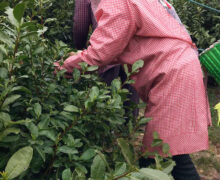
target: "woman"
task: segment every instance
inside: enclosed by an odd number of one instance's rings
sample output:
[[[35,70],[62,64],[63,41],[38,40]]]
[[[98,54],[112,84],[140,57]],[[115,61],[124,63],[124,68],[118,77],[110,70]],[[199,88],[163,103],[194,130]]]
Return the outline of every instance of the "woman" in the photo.
[[[203,81],[203,77],[198,57],[197,51],[189,35],[176,14],[172,6],[166,0],[101,0],[96,13],[96,17],[98,25],[91,37],[90,42],[90,46],[82,52],[74,56],[70,56],[59,69],[65,69],[71,73],[74,67],[79,67],[78,63],[84,61],[91,65],[105,66],[105,65],[118,63],[131,65],[136,61],[140,59],[144,60],[144,65],[139,72],[132,77],[135,81],[134,86],[142,100],[148,104],[144,116],[153,118],[146,127],[143,142],[144,147],[149,151],[154,151],[151,145],[153,139],[152,135],[155,131],[159,133],[161,139],[170,145],[170,153],[172,154],[177,165],[173,171],[173,175],[176,180],[197,180],[199,177],[190,159],[188,154],[208,149],[208,132],[207,127],[211,122],[208,102]],[[56,63],[57,67],[60,64]]]

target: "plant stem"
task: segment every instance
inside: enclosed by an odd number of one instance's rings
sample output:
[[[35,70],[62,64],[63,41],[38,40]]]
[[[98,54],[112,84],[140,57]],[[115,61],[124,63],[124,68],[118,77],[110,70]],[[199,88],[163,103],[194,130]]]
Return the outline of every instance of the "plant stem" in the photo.
[[[109,165],[105,158],[104,156],[103,158],[103,154],[100,154],[102,153],[98,151],[98,153],[101,158],[106,165],[110,173],[112,174],[112,170]]]
[[[9,66],[9,72],[11,78],[13,74],[13,65],[15,61],[17,51],[18,51],[19,44],[20,38],[20,29],[18,29],[18,34],[16,38],[15,46],[14,50],[11,64]]]
[[[41,25],[44,26],[44,21],[42,13],[43,4],[42,6],[42,0],[40,0],[40,12],[39,12],[41,19],[40,18],[41,22]],[[43,33],[42,35],[41,35],[43,39],[44,37]]]
[[[130,171],[125,173],[124,174],[114,178],[113,180],[117,180],[126,176],[130,173],[132,173]]]
[[[18,32],[18,36],[17,36],[14,50],[13,56],[14,60],[18,49],[20,37],[20,29]]]
[[[44,171],[43,177],[45,177],[45,176],[50,174],[52,168],[55,160],[56,160],[56,155],[58,147],[59,142],[61,141],[64,136],[71,128],[77,124],[78,118],[70,125],[70,126],[66,128],[58,138],[58,142],[56,142],[56,144],[54,146],[54,150],[52,158],[49,166],[45,172]]]

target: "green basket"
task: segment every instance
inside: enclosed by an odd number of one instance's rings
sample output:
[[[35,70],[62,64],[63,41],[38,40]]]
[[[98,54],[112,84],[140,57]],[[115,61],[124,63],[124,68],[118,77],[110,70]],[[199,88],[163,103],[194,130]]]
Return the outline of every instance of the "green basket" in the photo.
[[[208,73],[214,77],[218,84],[220,84],[220,41],[218,41],[200,54],[199,58],[202,65],[207,69]]]

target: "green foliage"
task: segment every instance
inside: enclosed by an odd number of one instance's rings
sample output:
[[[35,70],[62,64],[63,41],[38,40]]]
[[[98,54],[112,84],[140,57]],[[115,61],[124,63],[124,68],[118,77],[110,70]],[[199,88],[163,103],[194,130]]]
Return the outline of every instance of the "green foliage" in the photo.
[[[66,43],[70,45],[73,45],[72,38],[73,14],[74,10],[74,0],[38,0],[40,1],[32,0],[24,0],[23,3],[19,3],[23,1],[19,0],[4,0],[4,1],[0,3],[0,17],[3,13],[5,8],[9,5],[11,7],[15,7],[14,15],[16,16],[16,21],[20,22],[24,12],[24,8],[29,9],[25,12],[26,18],[27,18],[31,21],[33,21],[37,22],[42,25],[48,27],[48,30],[44,35],[52,41],[55,41],[54,37],[56,37],[56,39],[61,40]]]
[[[129,145],[129,143],[124,139],[120,138],[118,139],[117,140],[117,141],[121,149],[123,155],[128,164],[131,165],[134,163],[135,159],[133,150]]]
[[[101,157],[102,156],[98,155],[94,158],[91,168],[91,178],[94,179],[104,180],[105,179],[106,165],[104,161]]]
[[[191,34],[193,40],[199,48],[205,49],[207,48],[216,41],[220,39],[220,14],[216,12],[212,11],[209,10],[192,3],[187,0],[170,0],[174,5],[175,8],[183,23]],[[219,9],[220,9],[220,5],[219,0],[196,0],[196,1],[214,8]]]
[[[33,149],[30,147],[24,147],[16,152],[9,160],[5,169],[5,171],[9,180],[14,178],[21,174],[23,172],[28,168],[33,155]]]
[[[0,147],[0,170],[1,180],[16,179],[61,179],[65,180],[72,179],[117,179],[121,178],[132,179],[148,179],[149,175],[148,171],[138,168],[138,160],[143,154],[135,150],[133,145],[139,133],[140,126],[147,123],[150,120],[142,117],[137,119],[131,118],[129,122],[129,129],[125,123],[125,112],[124,102],[127,101],[127,90],[123,89],[123,84],[117,79],[112,82],[110,87],[100,80],[96,73],[87,73],[97,69],[97,67],[91,67],[85,63],[81,63],[81,71],[74,69],[71,79],[65,79],[65,70],[59,71],[55,76],[53,62],[60,59],[62,61],[71,50],[66,44],[58,40],[50,41],[45,34],[49,31],[45,24],[34,18],[41,16],[42,8],[50,1],[44,1],[34,2],[34,8],[40,11],[30,11],[29,7],[32,1],[22,1],[13,8],[1,4],[1,8],[5,6],[5,12],[0,18],[0,45],[1,49],[0,54]],[[151,179],[156,179],[161,175],[167,176],[170,172],[162,172],[163,168],[167,168],[167,165],[163,167],[158,159],[158,171],[152,171]],[[124,83],[131,83],[129,76],[137,72],[143,65],[143,61],[137,61],[132,68],[132,72],[127,72],[128,78]],[[29,15],[34,12],[34,16]],[[172,164],[168,166],[172,169]],[[132,108],[128,114],[132,112]],[[49,19],[44,19],[45,22]]]
[[[44,16],[46,27],[47,25],[49,29],[47,34],[46,34],[49,39],[52,40],[56,37],[56,39],[61,40],[66,43],[70,45],[73,45],[72,38],[73,15],[74,11],[74,0],[48,0],[48,4],[50,5],[46,11],[44,11],[43,18]],[[47,8],[47,3],[43,8],[43,9]]]
[[[37,1],[31,0],[26,0],[22,3],[16,6],[22,6],[18,9],[22,9],[24,4],[29,10],[25,12],[28,18],[32,20],[32,21],[36,21],[43,25],[48,27],[48,29],[44,35],[52,41],[55,41],[54,37],[59,40],[61,40],[69,45],[73,45],[72,36],[73,17],[74,9],[74,0],[41,0]],[[210,46],[214,42],[220,39],[220,17],[219,13],[211,11],[199,6],[192,3],[187,0],[170,0],[176,9],[181,19],[186,26],[191,35],[193,40],[197,45],[200,48],[204,49]],[[0,15],[4,13],[4,8],[8,6],[13,7],[22,0],[8,0],[0,3]],[[220,10],[220,4],[218,0],[211,0],[213,1],[205,0],[198,0],[196,1]],[[21,11],[16,10],[15,13],[20,13],[20,18],[22,14]],[[19,15],[18,20],[19,22]]]

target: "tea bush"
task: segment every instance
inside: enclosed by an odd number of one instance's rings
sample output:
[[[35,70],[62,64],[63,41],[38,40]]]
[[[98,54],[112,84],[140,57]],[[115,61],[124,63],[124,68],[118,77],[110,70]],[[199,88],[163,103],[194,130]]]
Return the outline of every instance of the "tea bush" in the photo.
[[[45,25],[49,27],[47,32],[44,35],[50,39],[50,41],[55,41],[54,36],[57,39],[62,41],[73,47],[74,43],[72,40],[72,30],[73,22],[74,4],[74,0],[41,0],[37,1],[33,0],[26,0],[29,10],[25,12],[32,18]],[[208,47],[214,42],[220,39],[220,17],[219,13],[212,11],[208,10],[204,8],[194,4],[188,0],[170,0],[176,9],[181,19],[186,26],[188,30],[191,35],[193,40],[199,48],[204,49]],[[220,9],[220,5],[219,0],[211,0],[213,1],[205,0],[196,0],[196,1],[214,8]],[[3,2],[13,7],[17,3],[22,1],[20,0],[8,0]],[[0,15],[4,13],[2,12],[0,7]]]
[[[46,27],[46,23],[42,23],[41,14],[49,1],[21,1],[13,8],[7,7],[8,3],[1,3],[0,8],[2,12],[0,19],[0,160],[0,175],[2,180],[17,179],[52,179],[72,180],[81,179],[99,180],[110,179],[139,179],[168,180],[172,179],[170,173],[175,164],[170,160],[163,162],[161,157],[155,151],[156,163],[154,169],[150,168],[139,169],[138,160],[142,155],[147,157],[149,153],[140,153],[135,146],[135,139],[139,132],[139,127],[150,120],[143,117],[137,119],[131,118],[127,124],[124,119],[126,115],[131,117],[132,109],[125,113],[123,102],[127,100],[127,90],[123,88],[124,84],[133,82],[128,78],[123,85],[119,79],[114,80],[110,87],[102,82],[94,71],[98,68],[81,62],[81,71],[74,69],[71,79],[65,79],[65,71],[59,71],[55,76],[53,64],[54,60],[64,59],[72,49],[61,41],[54,39],[50,40],[46,32],[53,37],[57,37],[52,33],[57,27]],[[155,141],[153,146],[161,146],[165,154],[169,152],[169,147],[161,141],[155,132]],[[132,73],[125,67],[128,77],[137,71],[143,66],[143,61],[139,61],[132,66]],[[43,18],[44,22],[52,20]]]
[[[38,22],[43,25],[45,25],[49,27],[47,31],[44,35],[52,41],[54,42],[54,37],[56,37],[56,39],[60,40],[72,46],[73,46],[72,37],[73,16],[74,10],[74,0],[38,0],[40,1],[32,0],[23,0],[26,4],[27,9],[25,13],[26,17],[30,17],[29,18]],[[3,1],[0,6],[0,16],[5,11],[1,11],[1,7],[3,8],[8,5],[13,8],[17,3],[23,1],[21,0],[6,0],[8,1]]]
[[[171,0],[171,1],[176,9],[178,14],[180,17],[183,23],[187,28],[193,40],[199,48],[204,49],[208,48],[209,46],[215,42],[220,39],[220,16],[219,12],[211,11],[205,8],[192,3],[188,0]],[[214,8],[219,9],[220,9],[220,4],[219,0],[196,0],[196,1]]]

